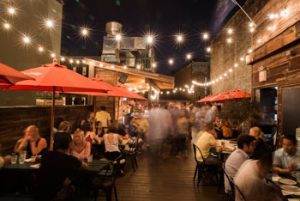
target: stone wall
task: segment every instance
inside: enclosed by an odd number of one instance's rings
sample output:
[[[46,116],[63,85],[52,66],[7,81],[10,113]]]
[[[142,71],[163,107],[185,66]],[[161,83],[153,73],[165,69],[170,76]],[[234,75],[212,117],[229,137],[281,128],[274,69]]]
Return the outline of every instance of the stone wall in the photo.
[[[23,132],[26,127],[33,124],[39,126],[41,136],[45,137],[48,139],[50,131],[50,107],[46,106],[26,106],[22,107],[0,107],[0,143],[2,146],[2,151],[5,153],[11,153],[15,144],[17,140],[23,136]],[[87,117],[89,111],[92,111],[92,106],[57,106],[55,109],[55,119],[62,118],[62,119],[70,121],[73,126],[73,131],[79,125],[79,121],[83,118]]]
[[[240,9],[227,23],[216,38],[212,41],[211,48],[212,46],[211,61],[211,80],[216,79],[223,74],[223,80],[222,80],[216,84],[212,85],[212,93],[214,94],[222,92],[222,91],[238,89],[249,92],[251,92],[251,77],[252,79],[251,67],[250,65],[246,65],[245,58],[251,46],[252,42],[252,34],[249,30],[249,25],[250,21]],[[245,10],[251,15],[249,16],[255,16],[256,13],[260,11],[262,7],[266,4],[267,0],[262,0],[258,1],[252,0],[248,0],[244,6]],[[227,44],[226,39],[230,37],[234,40],[231,44]],[[225,77],[224,72],[230,69],[231,68],[234,70]],[[227,32],[229,28],[233,28],[233,34],[229,36]],[[234,67],[235,64],[239,64],[237,68]]]

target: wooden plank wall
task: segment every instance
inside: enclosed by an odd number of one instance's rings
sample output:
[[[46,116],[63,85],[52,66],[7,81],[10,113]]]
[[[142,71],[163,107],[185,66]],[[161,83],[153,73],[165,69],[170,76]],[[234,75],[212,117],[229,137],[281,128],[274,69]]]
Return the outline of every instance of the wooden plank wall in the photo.
[[[26,107],[0,107],[0,143],[2,146],[2,151],[5,153],[11,153],[15,144],[17,140],[23,136],[23,132],[25,128],[29,125],[34,124],[38,126],[40,130],[41,135],[47,138],[49,137],[50,125],[50,107],[46,106],[30,106]],[[88,114],[88,112],[92,110],[92,106],[57,106],[55,110],[56,113],[55,118],[61,118],[70,121],[73,126],[73,129],[75,129],[79,123],[80,119],[85,118]]]

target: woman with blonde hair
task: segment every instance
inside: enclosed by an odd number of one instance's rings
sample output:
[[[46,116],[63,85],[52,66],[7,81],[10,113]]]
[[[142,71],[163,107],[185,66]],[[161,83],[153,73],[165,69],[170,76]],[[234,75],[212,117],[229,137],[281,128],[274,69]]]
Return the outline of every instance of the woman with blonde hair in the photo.
[[[34,125],[29,125],[24,131],[24,137],[17,141],[14,150],[16,153],[20,153],[24,151],[27,151],[27,156],[30,157],[33,155],[37,155],[41,154],[45,151],[47,147],[47,143],[45,139],[40,136],[38,127]]]
[[[251,127],[249,131],[249,135],[255,137],[256,139],[256,145],[253,153],[251,157],[251,159],[258,159],[264,154],[266,150],[270,150],[270,149],[265,142],[265,139],[264,134],[260,128],[258,127]]]
[[[91,144],[85,140],[84,131],[80,130],[82,129],[77,129],[74,134],[73,136],[73,140],[71,143],[70,147],[70,151],[71,155],[72,155],[80,160],[86,160],[90,157],[91,151]]]

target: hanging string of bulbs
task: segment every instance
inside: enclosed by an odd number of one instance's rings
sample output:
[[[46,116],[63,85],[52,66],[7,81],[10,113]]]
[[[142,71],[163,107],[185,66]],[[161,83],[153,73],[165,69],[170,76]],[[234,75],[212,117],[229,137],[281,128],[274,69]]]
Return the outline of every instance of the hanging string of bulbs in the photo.
[[[24,45],[28,46],[32,45],[31,47],[36,47],[38,53],[40,54],[48,52],[50,57],[58,59],[62,62],[66,61],[66,56],[61,56],[53,51],[45,47],[33,39],[29,34],[25,34],[19,31],[15,28],[12,25],[6,18],[0,17],[2,23],[2,27],[4,31],[9,31],[13,30],[19,34]],[[199,82],[193,79],[190,86],[186,84],[184,86],[173,89],[173,93],[176,93],[180,91],[184,92],[193,93],[194,91],[194,85],[202,87],[210,86],[218,83],[228,77],[239,67],[241,63],[236,62],[233,66],[228,69],[215,78],[207,82]],[[284,8],[275,13],[271,13],[267,16],[271,22],[271,25],[267,27],[267,31],[271,32],[276,29],[276,23],[273,21],[279,18],[285,18],[289,16],[288,8]],[[229,27],[224,30],[226,30],[227,37],[225,42],[229,45],[234,43],[234,28]],[[6,14],[11,17],[17,16],[19,9],[9,4],[6,8]],[[48,18],[44,18],[43,25],[49,30],[54,29],[55,25],[55,20]],[[89,36],[92,29],[85,27],[80,27],[79,34],[84,38]],[[145,42],[149,45],[153,45],[155,42],[155,35],[150,33],[145,35]],[[186,41],[184,34],[180,33],[175,34],[175,39],[176,43],[180,44]],[[86,64],[85,60],[78,59],[74,59],[71,57],[67,57],[70,64]],[[254,33],[256,29],[256,25],[253,20],[250,20],[248,27],[250,33]],[[207,41],[210,39],[210,35],[207,31],[201,34],[202,40]],[[254,51],[250,48],[249,48],[246,53],[239,58],[240,62],[245,62],[245,54],[250,54]],[[258,38],[256,42],[259,45],[261,45],[269,39],[267,38]],[[185,60],[193,60],[193,53],[190,52],[185,55]],[[175,65],[175,59],[170,57],[167,61],[170,66]],[[115,40],[121,42],[123,35],[120,33],[115,36]],[[211,53],[214,50],[208,45],[205,49],[207,53]],[[151,65],[152,68],[156,68],[158,64],[154,61]],[[170,94],[171,92],[167,90],[166,94]],[[100,62],[99,67],[104,66]],[[138,69],[142,68],[137,65],[136,68]],[[122,68],[126,69],[127,65]]]

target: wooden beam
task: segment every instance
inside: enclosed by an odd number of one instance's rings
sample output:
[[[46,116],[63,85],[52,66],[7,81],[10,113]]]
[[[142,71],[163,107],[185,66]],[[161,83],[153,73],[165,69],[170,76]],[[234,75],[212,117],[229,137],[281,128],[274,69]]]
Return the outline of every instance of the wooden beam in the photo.
[[[99,64],[102,63],[103,65],[104,66],[100,68],[104,69],[119,72],[127,74],[136,76],[143,77],[155,80],[162,82],[166,82],[172,84],[174,84],[174,77],[172,76],[168,76],[160,74],[143,71],[134,69],[132,69],[129,67],[126,69],[125,70],[122,66],[108,63],[103,62],[88,58],[85,58],[86,61],[90,62],[94,62],[95,64]],[[114,67],[112,70],[111,65],[114,65]],[[98,66],[100,65],[96,65]]]
[[[251,64],[251,65],[260,60],[265,58],[273,53],[278,50],[283,48],[296,41],[300,39],[300,21],[297,22],[297,23],[288,28],[283,32],[266,43],[260,47],[254,50],[251,54],[247,55],[246,60],[247,64]]]

